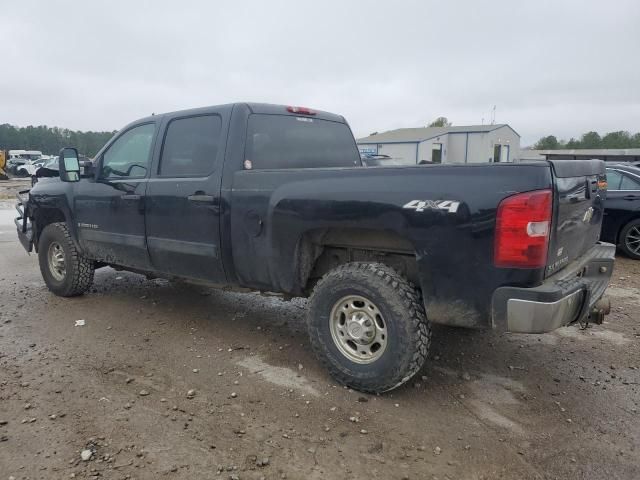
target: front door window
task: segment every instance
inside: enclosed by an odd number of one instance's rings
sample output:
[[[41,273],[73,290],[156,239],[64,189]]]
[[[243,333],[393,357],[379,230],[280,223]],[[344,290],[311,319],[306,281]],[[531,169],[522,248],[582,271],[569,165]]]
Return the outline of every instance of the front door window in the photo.
[[[101,171],[101,177],[110,179],[125,178],[142,178],[146,176],[151,155],[151,148],[153,137],[155,130],[155,124],[151,123],[138,126],[131,129],[122,134],[108,149],[103,156]]]

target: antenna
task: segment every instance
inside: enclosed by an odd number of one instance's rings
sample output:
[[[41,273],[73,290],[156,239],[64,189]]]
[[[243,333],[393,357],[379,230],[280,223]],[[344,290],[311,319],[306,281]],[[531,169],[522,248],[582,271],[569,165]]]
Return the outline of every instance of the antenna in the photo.
[[[496,109],[496,105],[494,105],[492,111],[491,125],[495,125]]]

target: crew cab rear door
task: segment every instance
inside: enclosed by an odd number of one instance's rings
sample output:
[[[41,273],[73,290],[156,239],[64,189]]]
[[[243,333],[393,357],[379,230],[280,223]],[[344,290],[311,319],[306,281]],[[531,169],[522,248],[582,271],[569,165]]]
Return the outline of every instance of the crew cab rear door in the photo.
[[[602,160],[551,160],[555,186],[555,196],[557,200],[554,204],[553,222],[550,240],[546,276],[550,276],[563,268],[575,259],[587,252],[599,239],[603,216],[605,195],[605,166]]]
[[[174,116],[170,115],[165,118],[162,129],[162,144],[158,162],[154,167],[147,189],[146,214],[146,231],[148,248],[154,270],[177,276],[206,280],[212,282],[225,282],[225,276],[220,253],[220,216],[221,212],[220,191],[221,176],[230,110],[225,106],[188,115]]]

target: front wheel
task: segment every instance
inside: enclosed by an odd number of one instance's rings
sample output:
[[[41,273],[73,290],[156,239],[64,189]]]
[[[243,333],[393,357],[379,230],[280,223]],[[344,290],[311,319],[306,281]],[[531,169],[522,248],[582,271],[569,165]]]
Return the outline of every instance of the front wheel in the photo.
[[[40,236],[38,246],[38,256],[40,269],[44,280],[50,291],[59,296],[68,297],[81,295],[91,287],[94,275],[94,262],[82,256],[78,251],[72,240],[66,225],[62,223],[52,223],[45,227]]]
[[[388,266],[377,263],[350,263],[339,267],[326,274],[317,284],[309,300],[308,323],[311,345],[320,360],[338,382],[363,392],[380,393],[393,389],[406,382],[420,370],[427,357],[431,334],[431,330],[418,292],[404,277]]]
[[[640,258],[640,219],[636,219],[626,224],[621,231],[620,236],[620,246],[624,253],[631,258],[639,260]]]

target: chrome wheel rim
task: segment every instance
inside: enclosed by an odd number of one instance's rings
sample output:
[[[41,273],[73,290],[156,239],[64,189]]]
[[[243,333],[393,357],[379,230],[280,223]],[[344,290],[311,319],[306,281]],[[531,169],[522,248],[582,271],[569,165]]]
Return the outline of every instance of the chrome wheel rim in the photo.
[[[66,274],[65,257],[64,251],[61,245],[57,242],[52,242],[49,247],[47,257],[48,259],[49,269],[52,275],[56,280],[61,281],[64,279]]]
[[[388,341],[387,327],[386,322],[377,306],[367,298],[357,295],[350,295],[342,298],[334,304],[330,316],[330,329],[332,338],[339,351],[350,360],[356,363],[365,364],[371,363],[379,359],[385,351]]]
[[[636,226],[632,228],[627,233],[625,240],[625,243],[628,249],[636,255],[640,255],[640,227]]]

